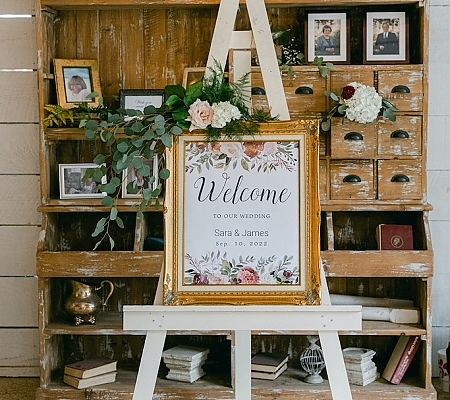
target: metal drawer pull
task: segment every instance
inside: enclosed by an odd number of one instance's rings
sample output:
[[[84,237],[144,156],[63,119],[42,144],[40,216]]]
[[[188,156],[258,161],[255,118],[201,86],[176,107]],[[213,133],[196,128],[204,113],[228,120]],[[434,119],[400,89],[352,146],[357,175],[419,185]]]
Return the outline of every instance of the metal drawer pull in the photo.
[[[393,87],[391,91],[393,93],[410,93],[410,89],[407,86],[403,85],[398,85],[394,87]]]
[[[305,86],[300,86],[295,90],[295,94],[313,94],[314,92],[312,88]]]
[[[264,89],[260,87],[252,87],[251,90],[251,94],[254,95],[265,95],[266,93]]]
[[[358,141],[363,140],[363,136],[358,132],[349,132],[344,136],[344,140]]]
[[[348,176],[344,177],[343,182],[354,183],[361,182],[361,178],[357,175],[352,174],[350,175],[346,175]]]
[[[393,138],[406,139],[410,137],[408,133],[409,132],[407,132],[403,130],[395,130],[395,131],[391,133],[390,137]]]
[[[404,182],[408,182],[410,181],[409,177],[403,174],[396,174],[391,178],[391,182],[399,182],[403,183]]]

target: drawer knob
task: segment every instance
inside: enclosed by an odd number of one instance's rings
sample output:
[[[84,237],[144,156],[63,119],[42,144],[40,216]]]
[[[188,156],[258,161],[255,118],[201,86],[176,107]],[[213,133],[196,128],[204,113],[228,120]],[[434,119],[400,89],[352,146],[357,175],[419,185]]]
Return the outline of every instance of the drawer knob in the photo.
[[[407,132],[403,130],[395,130],[395,131],[391,133],[390,137],[393,138],[406,139],[410,137],[408,133],[409,132]]]
[[[391,182],[398,182],[402,183],[411,181],[410,180],[409,177],[403,174],[396,174],[391,178]]]
[[[300,86],[295,90],[295,94],[312,94],[314,93],[313,89],[307,86]]]
[[[396,85],[396,86],[392,88],[391,92],[394,93],[410,93],[410,88],[404,85]]]
[[[361,178],[357,175],[351,174],[344,177],[343,182],[354,183],[361,182]]]
[[[266,93],[264,89],[260,87],[252,87],[251,90],[251,94],[254,95],[265,95]]]
[[[344,140],[359,141],[363,140],[363,136],[358,132],[349,132],[344,136]]]

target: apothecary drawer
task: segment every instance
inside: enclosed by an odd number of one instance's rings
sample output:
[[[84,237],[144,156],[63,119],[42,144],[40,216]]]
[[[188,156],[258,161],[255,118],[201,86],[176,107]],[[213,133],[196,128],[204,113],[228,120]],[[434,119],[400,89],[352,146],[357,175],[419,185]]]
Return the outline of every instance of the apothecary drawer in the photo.
[[[331,157],[335,159],[337,158],[344,159],[366,159],[375,158],[377,141],[375,124],[363,124],[355,122],[342,118],[332,118],[331,133]]]
[[[374,86],[374,71],[370,70],[353,70],[349,71],[330,71],[330,90],[334,93],[338,95],[340,91],[343,87],[348,85],[353,82],[357,82],[369,86]]]
[[[417,200],[422,198],[422,163],[420,159],[412,160],[378,160],[377,173],[378,171],[378,198],[381,200],[396,200],[400,199],[407,200]]]
[[[394,71],[378,71],[378,93],[384,98],[389,99],[399,111],[422,111],[423,93],[423,74],[421,70],[417,69],[418,70]]]
[[[291,117],[295,117],[300,116],[306,112],[320,112],[326,109],[326,96],[324,96],[326,80],[318,75],[318,72],[298,71],[293,71],[293,76],[289,77],[283,73],[282,80],[288,107]],[[254,73],[252,76],[252,104],[255,109],[260,109],[269,110],[265,88],[261,73]]]
[[[374,177],[373,164],[372,160],[361,160],[359,161],[331,161],[330,164],[331,200],[362,199],[375,199],[374,182]]]
[[[397,116],[396,122],[392,122],[386,119],[380,119],[378,122],[378,156],[401,156],[405,155],[414,156],[421,156],[422,138],[422,116]]]
[[[325,159],[320,159],[319,162],[319,195],[320,201],[323,201],[327,199],[327,180],[328,182],[327,175],[327,160]]]

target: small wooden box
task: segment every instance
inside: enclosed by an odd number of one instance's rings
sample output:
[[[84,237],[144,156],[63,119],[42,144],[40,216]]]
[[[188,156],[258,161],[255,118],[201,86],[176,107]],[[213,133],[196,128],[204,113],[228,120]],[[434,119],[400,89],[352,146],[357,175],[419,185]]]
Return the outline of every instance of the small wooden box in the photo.
[[[422,198],[422,167],[420,159],[415,159],[413,160],[378,160],[378,198],[381,200],[394,200],[398,199],[409,200],[418,200]]]
[[[421,70],[417,69],[418,70],[394,71],[378,71],[378,93],[384,98],[389,99],[399,111],[422,111],[423,95],[423,74]]]
[[[331,133],[331,157],[335,159],[337,158],[344,159],[368,159],[375,158],[376,152],[376,145],[377,141],[376,132],[376,124],[363,124],[355,122],[342,118],[332,118]]]
[[[378,125],[378,156],[402,156],[406,155],[411,156],[421,156],[422,130],[422,116],[397,116],[396,122],[392,122],[386,119],[380,119]]]
[[[332,71],[330,73],[330,90],[337,95],[338,95],[341,89],[346,86],[353,82],[357,82],[369,86],[374,86],[374,71],[367,69],[362,70]]]
[[[331,161],[330,166],[331,200],[360,199],[375,199],[374,182],[374,177],[373,160],[362,160],[357,162],[345,161]]]

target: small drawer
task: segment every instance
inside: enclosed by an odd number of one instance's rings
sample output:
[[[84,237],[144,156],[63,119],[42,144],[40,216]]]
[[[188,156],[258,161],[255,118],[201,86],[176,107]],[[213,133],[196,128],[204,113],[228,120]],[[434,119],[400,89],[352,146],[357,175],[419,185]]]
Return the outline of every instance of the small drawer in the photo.
[[[378,156],[401,156],[405,155],[416,156],[421,156],[422,140],[422,116],[397,116],[396,121],[392,122],[387,119],[380,119],[378,123]]]
[[[378,93],[384,98],[389,99],[399,111],[422,111],[423,95],[423,74],[421,70],[409,70],[405,71],[378,71]]]
[[[338,95],[341,89],[346,86],[353,82],[357,82],[369,86],[374,86],[374,71],[368,70],[361,70],[359,71],[354,70],[350,71],[341,71],[337,72],[333,71],[330,72],[330,83],[331,85],[330,90],[334,93]]]
[[[381,200],[396,200],[400,199],[413,200],[418,200],[422,198],[422,162],[419,158],[412,160],[378,160],[378,198]]]
[[[282,81],[291,118],[300,117],[306,113],[313,112],[323,112],[326,108],[326,97],[324,93],[326,89],[325,86],[326,80],[320,77],[317,71],[313,72],[305,71],[294,71],[294,77],[290,78],[283,74]],[[260,109],[269,110],[264,83],[260,72],[254,72],[252,75],[252,106],[256,109]]]
[[[319,195],[320,201],[323,201],[328,199],[327,190],[327,184],[328,180],[327,173],[327,160],[325,159],[320,159],[319,162]]]
[[[339,162],[335,161],[331,161],[330,166],[331,200],[343,200],[352,199],[356,200],[361,199],[375,199],[374,185],[373,162],[369,160],[356,161],[358,162],[346,161]]]
[[[366,159],[375,158],[376,152],[376,124],[362,124],[342,118],[332,118],[331,131],[331,157],[335,159],[337,158],[344,159]]]

